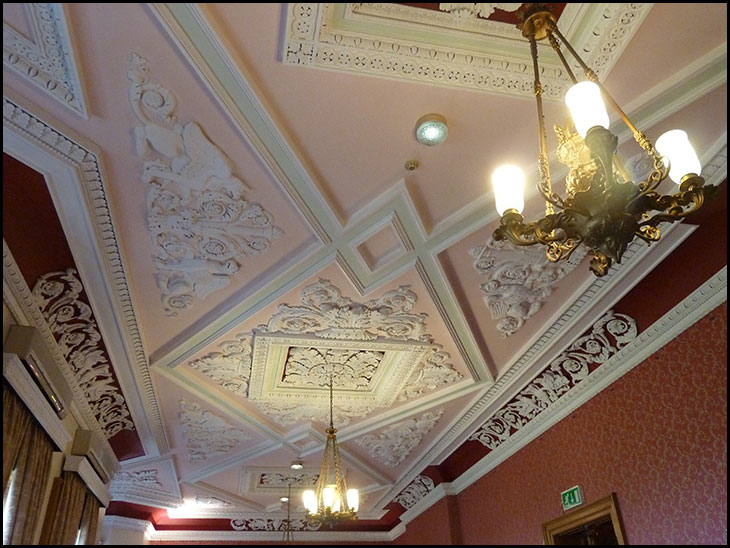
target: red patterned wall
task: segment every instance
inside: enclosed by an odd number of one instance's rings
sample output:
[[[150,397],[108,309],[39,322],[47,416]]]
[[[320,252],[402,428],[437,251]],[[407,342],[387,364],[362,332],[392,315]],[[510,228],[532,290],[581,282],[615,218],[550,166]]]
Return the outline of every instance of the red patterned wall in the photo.
[[[587,502],[592,502],[616,491],[629,544],[727,544],[727,304],[726,302],[674,340],[463,492],[458,497],[464,544],[542,544],[541,524],[561,515],[559,492],[577,484],[582,485]],[[415,537],[431,519],[425,513],[408,525]]]

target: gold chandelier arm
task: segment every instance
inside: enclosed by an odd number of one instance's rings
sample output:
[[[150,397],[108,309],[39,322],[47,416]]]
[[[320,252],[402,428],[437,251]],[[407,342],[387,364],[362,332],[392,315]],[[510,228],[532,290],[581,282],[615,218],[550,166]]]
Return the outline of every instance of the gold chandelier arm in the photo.
[[[632,132],[636,141],[656,162],[660,157],[650,140],[632,123],[628,116],[613,98],[603,85],[594,71],[586,64],[560,31],[554,20],[548,19],[548,25],[549,33],[554,32],[580,65],[588,79],[598,85],[604,97],[619,115],[623,121]]]

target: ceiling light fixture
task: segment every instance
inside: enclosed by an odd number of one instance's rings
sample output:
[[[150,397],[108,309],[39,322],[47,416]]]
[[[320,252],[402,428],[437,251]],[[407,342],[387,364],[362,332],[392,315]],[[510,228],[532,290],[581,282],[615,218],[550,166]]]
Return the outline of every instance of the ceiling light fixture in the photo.
[[[323,459],[316,484],[314,490],[304,490],[303,495],[303,503],[306,509],[308,521],[315,524],[322,523],[332,528],[336,523],[355,519],[359,504],[359,495],[357,489],[347,489],[336,439],[336,430],[333,424],[333,373],[330,371],[330,381],[329,385],[330,397],[330,425],[326,431],[327,437]]]
[[[554,262],[568,258],[581,243],[593,254],[590,268],[597,277],[605,275],[613,262],[619,263],[628,245],[637,237],[649,243],[660,240],[661,235],[658,225],[662,222],[674,222],[699,209],[705,200],[717,194],[718,187],[704,184],[699,161],[684,132],[675,129],[659,137],[655,148],[646,136],[637,129],[561,33],[547,4],[524,4],[522,33],[530,42],[534,73],[534,92],[537,104],[539,151],[538,163],[540,178],[537,187],[546,201],[546,215],[537,221],[525,223],[522,214],[524,203],[522,188],[524,176],[519,168],[498,169],[492,177],[497,211],[502,217],[500,227],[493,233],[496,240],[508,240],[519,246],[545,244],[547,258]],[[555,127],[559,143],[556,157],[570,168],[565,183],[567,197],[563,197],[553,191],[550,176],[536,42],[547,38],[574,84],[564,97],[578,132],[571,127]],[[602,97],[615,109],[638,143],[653,161],[653,169],[646,181],[632,182],[615,156],[618,138],[608,130],[609,120]],[[578,82],[560,49],[561,42],[582,68],[588,81]],[[677,193],[662,196],[656,189],[668,176],[680,186]]]
[[[418,120],[416,126],[416,137],[419,143],[429,146],[433,146],[443,143],[446,139],[448,135],[448,129],[445,118],[437,114],[427,114]]]

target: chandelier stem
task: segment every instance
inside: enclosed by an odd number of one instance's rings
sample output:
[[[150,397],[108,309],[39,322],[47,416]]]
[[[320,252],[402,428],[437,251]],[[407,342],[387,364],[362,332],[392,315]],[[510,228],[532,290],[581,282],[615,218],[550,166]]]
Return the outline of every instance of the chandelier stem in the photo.
[[[557,53],[573,84],[575,84],[578,82],[576,77],[569,65],[560,47],[560,43],[548,27],[547,36],[552,48]]]
[[[659,155],[650,140],[640,131],[636,127],[631,121],[628,116],[613,98],[603,85],[594,71],[586,64],[560,31],[554,20],[548,20],[548,25],[549,33],[554,32],[580,65],[588,79],[598,85],[601,90],[603,96],[617,113],[623,121],[632,132],[635,139],[640,146],[654,159],[655,163],[660,162]]]
[[[542,100],[542,86],[540,81],[537,48],[534,25],[530,25],[529,36],[534,73],[534,90],[537,106],[539,145],[540,149],[538,161],[538,167],[541,177],[541,182],[539,186],[539,190],[546,200],[546,216],[554,213],[553,203],[561,207],[560,203],[556,201],[553,195],[549,167],[549,159],[548,152]]]

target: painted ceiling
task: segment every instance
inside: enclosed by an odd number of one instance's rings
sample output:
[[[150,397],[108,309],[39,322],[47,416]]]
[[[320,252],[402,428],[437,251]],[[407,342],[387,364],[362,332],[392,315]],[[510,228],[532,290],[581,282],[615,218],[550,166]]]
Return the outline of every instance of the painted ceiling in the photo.
[[[565,263],[547,263],[542,249],[513,249],[490,238],[499,221],[486,179],[503,162],[517,163],[537,180],[537,135],[529,46],[513,23],[483,13],[513,13],[520,4],[337,4],[91,4],[4,4],[4,121],[3,198],[4,290],[14,315],[38,329],[72,391],[76,412],[98,439],[99,459],[113,467],[110,514],[148,508],[163,529],[253,531],[280,526],[286,507],[278,500],[291,482],[296,492],[315,481],[324,445],[330,372],[334,372],[334,416],[350,485],[360,488],[364,501],[356,531],[389,530],[401,512],[439,481],[436,467],[477,441],[489,440],[519,391],[544,381],[543,373],[588,331],[617,351],[637,336],[633,320],[611,315],[610,308],[689,237],[697,225],[666,226],[664,239],[650,247],[636,242],[605,278],[593,277],[581,252]],[[726,178],[726,4],[555,4],[561,28],[639,128],[651,139],[676,126],[686,130],[698,151],[708,183],[719,184]],[[549,46],[539,44],[548,126],[567,119],[560,98],[571,82]],[[446,117],[450,132],[445,144],[429,148],[415,141],[415,121],[428,112]],[[648,167],[630,133],[612,113],[621,158],[638,178]],[[534,192],[528,194],[527,215],[539,215],[542,204]],[[305,468],[292,480],[289,463],[302,459]],[[620,325],[622,333],[596,334],[606,325]],[[568,386],[581,380],[575,370]]]

